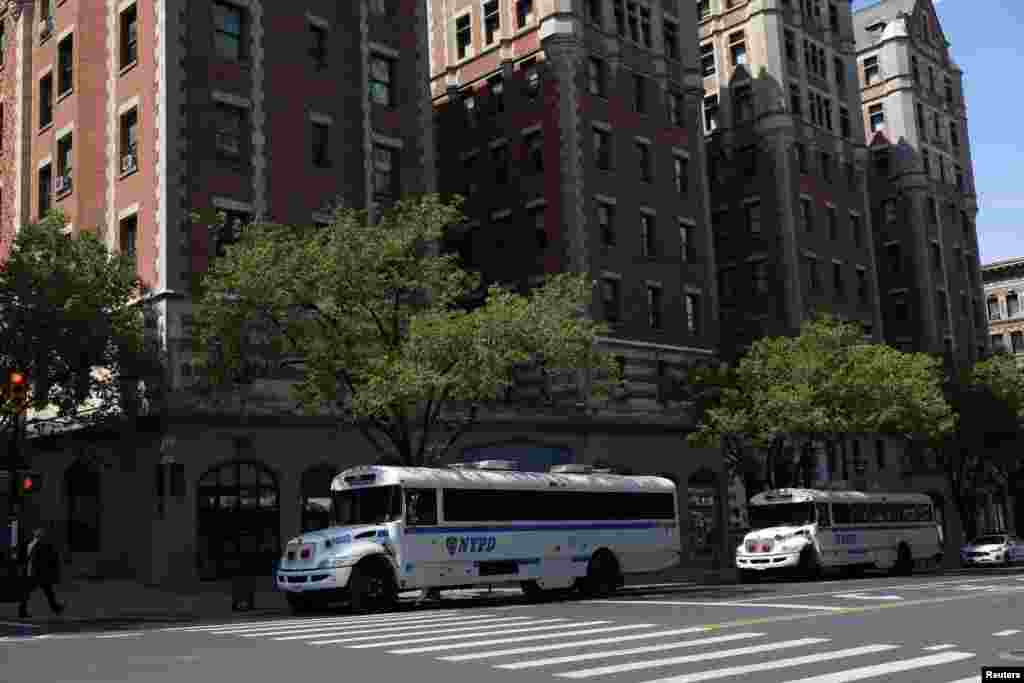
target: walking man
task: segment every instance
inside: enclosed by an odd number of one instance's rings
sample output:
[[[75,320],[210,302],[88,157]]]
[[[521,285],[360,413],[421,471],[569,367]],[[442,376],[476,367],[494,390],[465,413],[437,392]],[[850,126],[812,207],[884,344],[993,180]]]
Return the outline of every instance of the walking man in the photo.
[[[33,538],[26,549],[26,570],[24,591],[19,611],[19,618],[29,618],[28,605],[32,594],[36,588],[41,588],[45,595],[52,611],[58,615],[62,613],[64,609],[63,605],[58,604],[54,592],[54,585],[60,581],[60,561],[58,553],[54,545],[45,538],[45,529],[37,528],[34,532]]]

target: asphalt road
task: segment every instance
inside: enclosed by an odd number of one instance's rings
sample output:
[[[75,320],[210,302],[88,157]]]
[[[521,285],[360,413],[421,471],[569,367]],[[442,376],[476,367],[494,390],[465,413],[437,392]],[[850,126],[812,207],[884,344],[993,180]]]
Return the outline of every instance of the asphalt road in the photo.
[[[544,682],[591,680],[603,683],[676,683],[746,680],[762,683],[840,683],[859,680],[942,683],[977,681],[982,666],[1024,666],[1024,572],[1018,570],[804,582],[776,582],[745,586],[702,586],[683,584],[627,587],[609,599],[556,601],[529,605],[514,591],[446,596],[441,604],[407,604],[389,615],[353,616],[338,612],[297,617],[87,633],[52,633],[41,636],[0,638],[0,681],[23,683],[221,681],[225,682],[357,680],[355,676],[369,677],[374,683],[439,681]]]

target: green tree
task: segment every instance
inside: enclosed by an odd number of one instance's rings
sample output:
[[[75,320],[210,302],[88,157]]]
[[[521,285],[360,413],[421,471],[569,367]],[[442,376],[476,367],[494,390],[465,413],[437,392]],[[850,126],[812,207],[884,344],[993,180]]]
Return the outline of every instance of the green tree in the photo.
[[[240,241],[215,263],[203,283],[204,293],[196,314],[202,348],[209,350],[205,372],[214,388],[247,381],[254,366],[292,365],[302,372],[294,391],[298,406],[305,411],[331,415],[342,424],[354,425],[384,460],[416,465],[437,463],[477,421],[483,408],[500,402],[514,382],[515,371],[527,364],[555,375],[581,372],[590,380],[579,382],[597,397],[606,396],[615,378],[615,362],[598,348],[597,337],[606,330],[587,316],[593,284],[583,277],[559,274],[525,296],[498,286],[489,287],[483,304],[466,305],[480,289],[479,277],[463,269],[456,256],[438,252],[447,230],[464,222],[458,200],[447,202],[434,195],[401,201],[374,224],[363,211],[339,207],[329,228],[254,224],[244,230]]]
[[[942,393],[940,361],[928,355],[904,353],[886,346],[865,343],[859,326],[826,316],[804,323],[800,336],[767,338],[754,342],[721,389],[717,405],[707,410],[690,441],[701,446],[725,445],[728,450],[738,444],[764,450],[768,486],[779,486],[775,473],[787,473],[794,463],[782,459],[789,445],[806,448],[814,442],[838,443],[845,459],[845,439],[855,435],[872,434],[898,435],[910,439],[936,440],[954,428],[954,416]],[[812,463],[802,460],[807,481]]]
[[[61,214],[53,213],[40,223],[23,226],[14,238],[7,261],[0,266],[0,365],[4,371],[18,370],[26,374],[30,387],[27,404],[18,404],[5,395],[0,423],[5,431],[13,426],[16,414],[24,414],[29,423],[54,416],[84,422],[100,421],[122,413],[127,398],[137,398],[138,381],[162,372],[154,348],[146,341],[140,301],[145,291],[130,259],[110,253],[102,241],[88,231],[72,236],[62,232],[66,222]]]

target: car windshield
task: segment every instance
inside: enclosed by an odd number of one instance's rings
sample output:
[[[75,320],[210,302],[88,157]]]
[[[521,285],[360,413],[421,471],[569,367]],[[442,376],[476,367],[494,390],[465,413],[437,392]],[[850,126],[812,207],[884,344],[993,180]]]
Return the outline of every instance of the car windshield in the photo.
[[[979,537],[972,542],[972,545],[988,545],[1001,544],[1005,543],[1005,536],[1000,536],[991,535]]]
[[[335,525],[340,526],[367,524],[376,524],[394,521],[401,517],[402,509],[402,498],[398,486],[384,486],[332,492],[332,512]]]
[[[796,526],[808,524],[815,521],[815,511],[812,503],[783,503],[757,506],[750,507],[751,528],[758,529],[780,526]]]

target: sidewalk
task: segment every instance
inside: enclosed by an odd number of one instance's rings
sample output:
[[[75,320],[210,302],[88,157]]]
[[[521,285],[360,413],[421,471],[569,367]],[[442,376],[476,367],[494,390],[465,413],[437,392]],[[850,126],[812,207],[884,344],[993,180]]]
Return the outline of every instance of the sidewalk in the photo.
[[[41,591],[35,592],[29,605],[30,618],[18,618],[18,603],[0,603],[0,625],[16,626],[44,631],[55,627],[114,626],[153,622],[182,622],[227,619],[239,616],[279,615],[286,612],[287,604],[282,594],[267,587],[253,592],[253,609],[242,612],[232,611],[232,582],[203,582],[177,588],[156,587],[129,580],[109,580],[97,581],[78,580],[64,582],[55,588],[58,600],[67,607],[59,617],[51,612]],[[268,579],[258,581],[263,587],[270,583]]]

